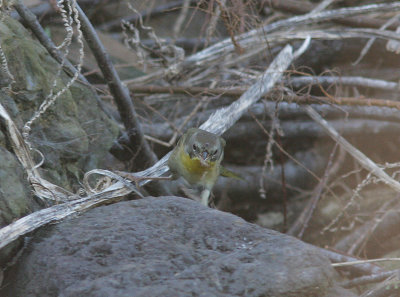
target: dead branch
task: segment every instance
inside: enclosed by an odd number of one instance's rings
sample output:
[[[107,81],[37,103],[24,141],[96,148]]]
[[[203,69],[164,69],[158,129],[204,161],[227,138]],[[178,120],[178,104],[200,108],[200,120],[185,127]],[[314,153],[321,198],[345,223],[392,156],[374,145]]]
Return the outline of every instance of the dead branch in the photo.
[[[124,20],[131,23],[134,23],[138,21],[140,17],[144,19],[151,16],[154,17],[161,14],[174,10],[181,7],[184,1],[183,0],[180,0],[176,1],[172,1],[162,5],[160,5],[151,9],[140,12],[140,16],[136,14],[131,15],[126,17],[124,17]],[[100,30],[109,31],[116,30],[120,29],[121,25],[121,20],[117,19],[118,20],[115,20],[104,23],[97,28]],[[190,3],[195,5],[197,1],[191,0]]]
[[[278,21],[249,31],[235,37],[238,46],[250,52],[243,55],[247,58],[259,53],[267,48],[265,40],[269,42],[273,35],[274,37],[281,42],[287,41],[286,36],[288,33],[293,38],[304,39],[307,35],[312,38],[317,37],[325,39],[330,37],[336,39],[340,36],[359,37],[361,33],[365,38],[376,37],[381,37],[398,40],[399,38],[395,33],[381,30],[366,29],[338,30],[333,30],[330,34],[326,34],[327,30],[318,31],[306,30],[301,34],[297,32],[293,33],[285,31],[285,33],[275,31],[287,28],[294,28],[319,22],[324,22],[339,18],[378,12],[396,11],[400,9],[400,3],[394,2],[395,3],[376,4],[354,7],[323,11],[312,15],[298,16]],[[236,48],[232,42],[231,38],[227,38],[207,48],[188,57],[180,64],[166,70],[162,69],[141,77],[124,82],[127,84],[139,84],[163,77],[171,73],[175,73],[177,69],[192,69],[195,67],[209,67],[210,63],[220,60],[229,55],[235,52]],[[230,63],[237,63],[237,59],[244,59],[240,55],[238,58],[229,60]]]
[[[110,202],[124,195],[124,191],[120,188],[116,187],[110,187],[108,190],[95,195],[91,195],[81,199],[57,205],[35,212],[20,219],[0,229],[0,249],[3,248],[13,241],[17,239],[21,236],[30,232],[31,232],[44,225],[53,222],[58,221],[70,215],[78,212],[87,210],[106,201]]]
[[[381,273],[364,276],[359,277],[342,283],[341,285],[346,288],[350,288],[358,286],[365,285],[369,284],[383,281],[388,278],[392,276],[398,275],[400,274],[400,270],[396,269],[398,270],[393,270],[381,272]]]
[[[333,160],[333,157],[336,151],[337,146],[335,146],[334,149],[330,155],[327,166],[326,165],[325,171],[321,179],[318,184],[315,188],[307,204],[304,208],[302,212],[295,222],[288,231],[287,233],[291,235],[298,236],[296,237],[302,238],[305,230],[306,229],[318,202],[321,196],[322,191],[327,184]]]
[[[373,174],[378,177],[386,184],[395,190],[400,192],[400,183],[395,180],[382,170],[379,166],[366,156],[363,153],[353,146],[346,140],[323,119],[311,106],[306,106],[305,109],[311,118],[324,128],[327,133],[337,142],[351,155],[367,170]]]
[[[391,3],[379,4],[374,4],[356,7],[345,8],[333,10],[329,10],[314,14],[311,16],[308,15],[304,16],[298,16],[268,24],[260,28],[254,29],[246,33],[237,36],[237,41],[243,48],[247,44],[253,44],[252,41],[254,37],[260,38],[259,37],[282,28],[289,28],[312,24],[318,22],[324,22],[339,18],[378,12],[396,11],[400,9],[400,3],[396,2]],[[228,38],[210,47],[187,58],[185,63],[195,63],[196,67],[210,62],[216,58],[226,54],[234,52],[235,49],[230,39]]]
[[[278,0],[271,0],[269,1],[264,1],[263,3],[268,6],[274,9],[292,13],[297,14],[305,14],[312,10],[313,10],[314,6],[305,2],[301,2],[294,0],[284,0],[286,1]],[[384,21],[377,18],[373,18],[364,16],[360,16],[356,17],[348,17],[336,19],[332,20],[333,22],[344,25],[352,27],[359,27],[380,28],[384,23]],[[394,30],[400,25],[398,21],[387,28]]]
[[[342,270],[346,270],[355,275],[364,275],[379,274],[385,272],[382,268],[372,263],[359,263],[361,264],[349,265],[350,266],[337,267]],[[330,250],[322,248],[318,248],[319,251],[327,257],[329,258],[332,263],[352,262],[360,260],[357,258],[346,255]]]
[[[77,7],[82,24],[82,31],[88,44],[94,55],[106,81],[113,95],[123,122],[127,132],[130,137],[130,145],[135,151],[140,150],[138,158],[139,167],[144,167],[147,163],[154,164],[158,159],[144,137],[141,126],[138,120],[137,115],[128,91],[122,84],[119,78],[119,76],[110,60],[109,56],[101,42],[95,30],[90,22],[78,4]]]

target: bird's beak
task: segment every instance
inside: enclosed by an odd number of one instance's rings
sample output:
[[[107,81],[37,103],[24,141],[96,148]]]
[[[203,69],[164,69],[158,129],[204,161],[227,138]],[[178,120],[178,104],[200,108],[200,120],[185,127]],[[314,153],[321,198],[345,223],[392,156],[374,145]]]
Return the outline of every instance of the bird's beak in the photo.
[[[202,159],[205,161],[206,160],[208,156],[208,152],[206,151],[205,150],[202,154]]]
[[[200,160],[201,165],[205,167],[209,167],[209,165],[207,161],[207,158],[209,154],[207,153],[209,152],[204,151],[200,156],[199,160]]]

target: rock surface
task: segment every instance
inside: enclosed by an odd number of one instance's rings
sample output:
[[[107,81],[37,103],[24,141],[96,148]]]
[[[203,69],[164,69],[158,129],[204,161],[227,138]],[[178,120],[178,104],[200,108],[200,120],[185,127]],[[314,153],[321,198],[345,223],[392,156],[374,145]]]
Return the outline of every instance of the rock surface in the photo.
[[[32,125],[31,140],[34,147],[42,152],[45,158],[41,173],[49,181],[72,191],[76,191],[84,172],[94,168],[105,168],[108,151],[118,133],[118,126],[108,119],[97,104],[94,91],[82,84],[75,83]],[[32,38],[30,34],[19,22],[0,12],[0,24],[1,46],[5,54],[9,70],[15,81],[10,85],[11,79],[1,71],[0,76],[0,101],[16,124],[21,129],[25,122],[29,120],[49,93],[52,88],[54,80],[56,85],[54,93],[63,88],[70,79],[63,71],[57,72],[60,66],[37,41]],[[41,207],[33,199],[30,186],[23,168],[15,156],[12,146],[2,122],[0,120],[0,228]],[[19,242],[15,242],[4,249],[0,251],[0,267],[12,257],[12,250]],[[39,155],[34,153],[35,159]]]
[[[196,202],[176,197],[161,197],[124,202],[96,208],[88,212],[37,232],[15,267],[6,274],[1,295],[5,297],[58,296],[115,296],[227,296],[294,296],[298,297],[305,296],[353,296],[352,293],[337,286],[337,276],[328,259],[318,253],[317,249],[294,238],[248,223],[236,216],[205,207]]]

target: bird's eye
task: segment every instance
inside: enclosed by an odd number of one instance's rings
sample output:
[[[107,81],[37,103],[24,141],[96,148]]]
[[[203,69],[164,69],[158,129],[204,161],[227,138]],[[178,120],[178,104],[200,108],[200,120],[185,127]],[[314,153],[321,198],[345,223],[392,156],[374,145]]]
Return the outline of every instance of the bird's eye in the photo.
[[[196,151],[197,151],[198,147],[197,148],[196,144],[193,144],[193,150]]]

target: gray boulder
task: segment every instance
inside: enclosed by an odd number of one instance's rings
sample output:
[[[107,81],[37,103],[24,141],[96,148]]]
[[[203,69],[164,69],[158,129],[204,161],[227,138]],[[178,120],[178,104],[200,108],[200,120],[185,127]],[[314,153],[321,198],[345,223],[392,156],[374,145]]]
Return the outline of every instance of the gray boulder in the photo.
[[[96,94],[86,85],[76,82],[32,125],[31,141],[35,149],[39,149],[45,157],[44,164],[41,169],[42,176],[50,181],[71,191],[76,191],[84,172],[94,168],[104,168],[111,157],[108,151],[118,134],[118,127],[102,111],[96,102]],[[4,71],[0,71],[0,101],[16,124],[21,129],[24,123],[29,120],[52,89],[54,79],[56,84],[55,92],[65,87],[70,78],[64,71],[58,72],[59,65],[19,22],[0,12],[0,26],[1,46],[5,54],[10,72],[15,80],[10,86],[11,78],[6,79]],[[7,225],[17,219],[43,207],[33,199],[30,186],[27,180],[26,173],[17,159],[12,148],[11,142],[4,126],[0,120],[0,227]],[[0,251],[0,267],[10,261],[20,241],[16,241]],[[33,157],[39,160],[38,154],[33,153]],[[4,88],[9,85],[13,90]]]
[[[205,207],[191,200],[176,197],[142,198],[142,200],[122,202],[112,205],[99,207],[55,225],[40,230],[29,243],[18,263],[5,277],[0,295],[6,297],[22,296],[27,297],[66,296],[111,296],[115,297],[150,296],[286,296],[308,296],[355,296],[337,285],[338,276],[327,258],[320,254],[316,248],[292,237],[251,224],[236,216]]]

